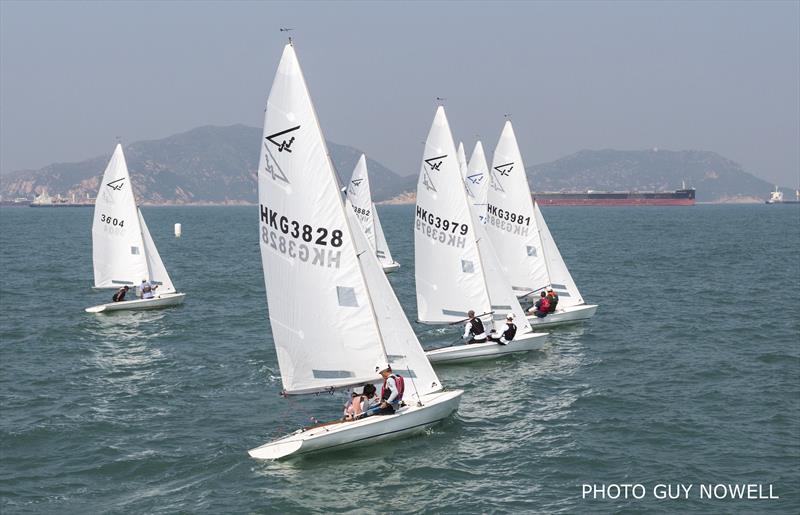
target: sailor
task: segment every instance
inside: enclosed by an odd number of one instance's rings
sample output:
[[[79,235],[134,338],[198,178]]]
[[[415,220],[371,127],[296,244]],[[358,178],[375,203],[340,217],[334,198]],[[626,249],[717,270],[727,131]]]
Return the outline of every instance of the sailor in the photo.
[[[517,329],[516,325],[513,322],[514,316],[512,312],[507,313],[506,322],[507,326],[506,328],[499,338],[490,335],[488,339],[501,345],[505,345],[512,341],[515,336]]]
[[[487,341],[487,336],[482,321],[475,316],[474,310],[469,310],[467,314],[469,318],[465,325],[465,331],[463,337],[465,339],[469,338],[466,344],[479,343],[483,343]]]
[[[145,279],[143,279],[139,287],[141,293],[142,299],[149,299],[154,297],[154,290],[158,288],[158,285],[153,285]]]
[[[379,364],[376,368],[376,372],[380,374],[383,378],[383,382],[380,392],[380,403],[368,412],[369,415],[389,415],[394,413],[400,406],[402,400],[404,389],[404,381],[401,375],[393,374],[391,366]]]
[[[350,401],[346,405],[344,411],[344,416],[343,420],[347,421],[351,420],[355,420],[364,416],[371,406],[376,393],[376,388],[372,383],[367,383],[360,389],[356,389],[352,392]]]
[[[528,312],[533,314],[540,318],[544,318],[549,313],[550,304],[545,291],[541,291],[540,298]]]
[[[547,288],[547,298],[549,302],[549,308],[548,313],[552,313],[556,311],[556,307],[558,303],[559,299],[558,294],[554,291],[552,287]]]
[[[129,286],[126,285],[121,288],[113,295],[112,300],[114,302],[121,302],[125,300],[125,296],[129,289]]]

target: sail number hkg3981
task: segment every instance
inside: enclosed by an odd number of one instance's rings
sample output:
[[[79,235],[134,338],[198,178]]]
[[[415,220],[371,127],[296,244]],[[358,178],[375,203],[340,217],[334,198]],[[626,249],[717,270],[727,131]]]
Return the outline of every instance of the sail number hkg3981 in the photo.
[[[262,204],[260,208],[262,225],[261,236],[263,243],[274,250],[291,258],[310,263],[314,265],[339,268],[340,263],[341,251],[330,249],[311,247],[306,244],[337,248],[343,245],[343,231],[338,229],[332,230],[322,227],[313,227],[288,218],[268,208]]]
[[[487,213],[491,216],[493,216],[500,220],[509,221],[513,223],[528,225],[530,224],[530,216],[525,217],[521,214],[511,212],[488,203],[487,208]]]

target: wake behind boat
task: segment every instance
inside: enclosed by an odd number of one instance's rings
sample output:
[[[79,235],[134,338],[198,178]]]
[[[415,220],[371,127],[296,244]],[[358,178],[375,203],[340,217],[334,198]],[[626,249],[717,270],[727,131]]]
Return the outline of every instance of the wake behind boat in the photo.
[[[501,333],[506,329],[505,321],[509,313],[519,327],[516,336],[506,344],[460,343],[425,353],[432,362],[437,363],[491,359],[503,355],[543,348],[547,333],[533,333],[523,310],[502,273],[498,259],[483,226],[473,214],[461,170],[466,164],[463,153],[456,150],[449,124],[443,107],[439,105],[426,141],[418,182],[415,227],[415,270],[418,316],[419,322],[429,324],[451,324],[463,322],[470,310],[493,316],[488,328]]]
[[[121,145],[117,144],[103,177],[95,204],[92,232],[94,280],[94,289],[117,289],[125,287],[131,290],[129,295],[134,296],[133,288],[141,281],[152,292],[140,291],[141,299],[105,303],[84,309],[90,313],[100,313],[123,310],[155,309],[180,304],[184,301],[185,294],[176,291],[157,250],[141,212],[136,205],[129,173]]]
[[[444,419],[457,409],[463,391],[445,391],[424,353],[358,221],[350,201],[343,202],[341,190],[291,41],[284,49],[267,102],[258,174],[260,212],[259,239],[270,320],[285,396],[343,390],[378,380],[378,370],[389,369],[405,379],[405,390],[394,414],[372,416],[348,422],[337,421],[297,431],[248,451],[253,458],[275,459],[412,434]],[[304,309],[310,297],[316,299],[312,310]]]

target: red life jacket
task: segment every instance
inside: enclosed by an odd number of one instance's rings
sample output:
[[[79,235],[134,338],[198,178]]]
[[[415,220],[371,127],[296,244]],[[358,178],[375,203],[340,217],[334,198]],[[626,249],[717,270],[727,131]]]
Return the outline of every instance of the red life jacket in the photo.
[[[400,402],[402,399],[404,391],[404,380],[402,376],[393,374],[389,377],[393,377],[398,391],[398,394],[394,402]],[[381,390],[380,396],[381,400],[387,399],[390,394],[384,395],[387,389],[386,385],[388,378],[385,378]]]
[[[548,312],[550,307],[550,302],[546,296],[541,298],[540,302],[539,311],[542,312]]]

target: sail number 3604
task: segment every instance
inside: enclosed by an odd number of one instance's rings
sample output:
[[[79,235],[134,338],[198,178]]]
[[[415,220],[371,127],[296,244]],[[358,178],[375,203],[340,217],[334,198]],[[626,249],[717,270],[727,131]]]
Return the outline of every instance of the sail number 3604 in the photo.
[[[101,222],[106,224],[118,227],[124,227],[124,220],[113,217],[113,218],[105,214],[101,214]]]

